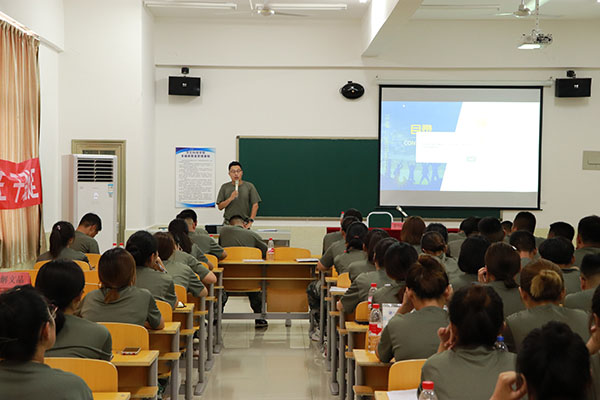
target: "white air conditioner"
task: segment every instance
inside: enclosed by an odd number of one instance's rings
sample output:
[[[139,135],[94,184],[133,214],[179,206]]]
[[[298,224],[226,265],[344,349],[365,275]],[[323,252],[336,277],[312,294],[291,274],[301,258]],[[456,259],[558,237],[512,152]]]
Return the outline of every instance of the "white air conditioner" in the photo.
[[[112,155],[96,155],[74,154],[63,156],[63,214],[63,219],[72,223],[76,229],[79,221],[83,215],[90,212],[98,215],[102,222],[102,229],[95,238],[98,242],[101,253],[111,248],[117,241],[118,229],[117,212],[118,208],[117,193],[117,157]]]

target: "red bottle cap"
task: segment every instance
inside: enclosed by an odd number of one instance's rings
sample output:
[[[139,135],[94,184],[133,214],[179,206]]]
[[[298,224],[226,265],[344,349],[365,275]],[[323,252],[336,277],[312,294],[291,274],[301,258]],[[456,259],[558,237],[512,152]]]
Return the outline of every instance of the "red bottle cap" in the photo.
[[[269,240],[273,240],[273,238],[269,238]]]
[[[375,287],[378,285],[375,283],[371,283],[371,287]]]
[[[376,303],[374,303],[373,305],[372,303],[372,308],[377,309],[381,308],[380,307],[380,305]]]
[[[430,381],[424,381],[423,380],[422,385],[423,390],[434,390],[434,382]]]

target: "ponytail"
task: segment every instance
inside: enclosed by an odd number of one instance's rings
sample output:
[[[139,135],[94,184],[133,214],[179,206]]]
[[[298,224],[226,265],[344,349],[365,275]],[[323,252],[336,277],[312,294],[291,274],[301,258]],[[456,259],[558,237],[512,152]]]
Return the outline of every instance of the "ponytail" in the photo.
[[[53,259],[57,258],[62,250],[67,246],[69,242],[74,236],[75,229],[71,223],[64,221],[59,221],[53,225],[49,240],[50,244],[50,253]]]
[[[172,235],[174,239],[176,244],[180,246],[183,251],[187,253],[191,253],[192,245],[191,239],[189,237],[189,228],[187,222],[182,219],[174,219],[169,223],[168,228],[168,232]]]
[[[485,264],[489,273],[498,281],[503,281],[506,288],[511,289],[519,287],[514,278],[521,268],[520,256],[515,248],[508,244],[503,242],[496,242],[489,246],[489,247],[485,253]]]
[[[100,258],[98,268],[99,279],[103,288],[107,289],[104,300],[106,304],[113,302],[119,299],[119,290],[125,288],[134,284],[136,277],[136,262],[132,255],[126,250],[118,247],[106,251]]]
[[[364,241],[368,232],[368,228],[363,223],[359,222],[353,222],[348,228],[346,232],[346,248],[348,252],[352,248],[359,250],[363,250]]]

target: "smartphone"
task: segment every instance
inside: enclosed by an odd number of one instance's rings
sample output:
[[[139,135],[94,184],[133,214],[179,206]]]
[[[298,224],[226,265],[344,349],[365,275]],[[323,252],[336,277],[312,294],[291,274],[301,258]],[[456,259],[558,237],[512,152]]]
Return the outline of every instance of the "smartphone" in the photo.
[[[121,353],[123,355],[137,355],[141,350],[141,348],[137,347],[127,347],[123,349]]]

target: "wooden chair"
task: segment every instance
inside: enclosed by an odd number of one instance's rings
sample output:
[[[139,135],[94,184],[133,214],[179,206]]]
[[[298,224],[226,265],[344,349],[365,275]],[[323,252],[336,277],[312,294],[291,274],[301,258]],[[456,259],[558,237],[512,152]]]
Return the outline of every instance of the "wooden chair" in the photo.
[[[355,321],[360,322],[366,322],[368,323],[370,315],[369,316],[368,301],[362,301],[356,306],[355,313]]]
[[[208,260],[213,266],[213,267],[217,267],[218,265],[218,258],[215,256],[211,254],[206,253],[205,255]]]
[[[99,323],[105,326],[110,332],[112,339],[112,347],[113,351],[118,352],[122,351],[126,347],[139,347],[143,350],[149,350],[149,337],[147,329],[145,327],[133,324],[123,323],[101,322]]]
[[[347,273],[343,273],[338,276],[337,286],[341,288],[348,288],[351,286],[351,282],[349,277],[349,273],[345,272]]]
[[[34,270],[38,270],[45,264],[51,261],[52,260],[46,260],[42,261],[39,261],[34,264]]]
[[[70,358],[46,357],[44,363],[51,367],[72,373],[83,379],[92,392],[118,392],[118,374],[117,369],[112,363],[102,360],[79,358]]]
[[[169,303],[160,300],[156,300],[156,303],[159,310],[164,320],[164,322],[171,322],[172,320],[172,309]]]
[[[88,271],[90,270],[90,266],[87,262],[79,260],[71,260],[74,262],[79,265],[82,269],[84,271]],[[35,262],[34,267],[35,270],[39,270],[43,265],[53,260],[47,260],[43,261]]]
[[[86,282],[84,286],[83,293],[83,297],[84,297],[89,293],[100,288],[100,285],[97,283],[88,283]]]
[[[88,283],[95,283],[99,284],[100,282],[99,278],[98,271],[97,269],[94,270],[82,271],[84,272],[85,282]]]
[[[274,250],[274,261],[294,261],[298,258],[311,258],[310,250],[302,248],[284,247],[276,247]]]
[[[37,276],[39,270],[35,270],[35,269],[33,270],[26,270],[29,274],[30,275],[31,285],[34,286],[35,286],[35,284]]]
[[[241,261],[245,259],[262,259],[262,253],[259,249],[252,247],[226,247],[225,250],[227,254],[226,261]]]
[[[178,301],[184,303],[184,304],[188,302],[187,299],[187,292],[184,286],[176,284],[173,286],[175,287],[175,291]]]
[[[405,360],[396,362],[390,367],[388,378],[388,391],[417,389],[421,381],[421,369],[426,360],[427,359],[413,359],[411,360]]]
[[[93,268],[95,269],[98,268],[98,265],[101,254],[91,253],[85,253],[89,261],[89,265]]]

